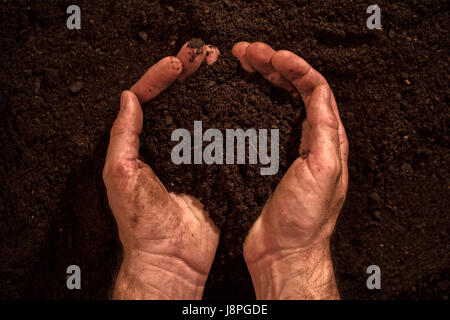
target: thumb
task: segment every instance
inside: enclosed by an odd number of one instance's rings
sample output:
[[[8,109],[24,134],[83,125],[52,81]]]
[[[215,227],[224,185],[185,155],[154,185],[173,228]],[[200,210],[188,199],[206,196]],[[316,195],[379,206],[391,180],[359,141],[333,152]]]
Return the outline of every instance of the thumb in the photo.
[[[130,91],[124,91],[121,96],[120,107],[119,113],[112,127],[110,134],[110,141],[106,159],[105,168],[113,165],[118,162],[125,160],[137,160],[139,153],[139,135],[142,129],[143,121],[143,113],[138,99],[134,93]]]
[[[339,125],[332,108],[331,103],[331,90],[328,85],[319,85],[314,90],[308,103],[306,103],[306,110],[308,122],[310,124],[309,143],[309,157],[318,158],[326,163],[331,158],[334,160],[340,160],[339,147],[339,138],[338,129]]]

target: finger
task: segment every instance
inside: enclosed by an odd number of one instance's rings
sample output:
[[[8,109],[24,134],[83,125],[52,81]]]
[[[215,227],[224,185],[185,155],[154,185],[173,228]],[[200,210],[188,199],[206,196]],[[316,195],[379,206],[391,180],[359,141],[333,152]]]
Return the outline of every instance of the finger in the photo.
[[[343,170],[343,177],[345,182],[349,181],[348,180],[348,163],[349,145],[346,133],[345,128],[341,120],[337,104],[333,92],[331,98],[331,103],[333,110],[338,122],[339,127],[338,130],[340,146],[340,154],[342,162]]]
[[[326,79],[318,72],[309,65],[305,60],[291,52],[285,50],[277,51],[272,58],[272,64],[275,70],[281,74],[286,79],[292,83],[301,94],[306,105],[311,97],[311,95],[315,88],[320,85],[328,85]]]
[[[238,59],[239,59],[241,66],[245,71],[250,72],[250,73],[255,71],[255,70],[248,60],[246,56],[246,52],[247,48],[250,44],[249,42],[238,42],[233,46],[232,50],[232,54]]]
[[[331,95],[331,104],[335,115],[338,121],[339,127],[339,135],[341,154],[342,159],[346,164],[348,160],[349,147],[346,132],[341,119],[336,101],[333,92]]]
[[[124,91],[121,96],[120,109],[119,113],[112,127],[110,134],[110,140],[107,153],[105,167],[109,167],[114,163],[120,162],[122,160],[135,160],[138,158],[139,150],[139,135],[142,129],[143,121],[143,114],[138,99],[134,93],[130,91]]]
[[[301,94],[306,106],[309,103],[312,93],[317,86],[325,86],[329,88],[329,86],[325,78],[318,72],[308,64],[305,60],[291,52],[284,50],[280,50],[272,57],[272,63],[275,69],[279,72],[287,79],[292,82]],[[347,168],[348,150],[348,142],[343,124],[340,117],[338,108],[333,94],[330,88],[331,96],[331,106],[339,127],[338,131],[340,144],[340,156],[343,162],[344,167]]]
[[[204,44],[202,40],[195,38],[184,44],[177,55],[183,66],[182,73],[178,76],[178,80],[181,81],[185,80],[188,76],[195,72],[200,66],[205,58],[206,54],[206,49]]]
[[[308,140],[308,160],[312,160],[309,165],[315,165],[315,168],[310,168],[319,170],[330,169],[340,172],[341,167],[340,152],[340,146],[338,130],[339,126],[331,104],[331,88],[327,85],[320,85],[316,87],[311,95],[310,101],[306,106],[307,119],[310,126],[310,130]]]
[[[182,66],[181,62],[177,57],[169,56],[164,58],[148,69],[148,70],[140,79],[137,83],[132,86],[130,90],[136,95],[141,103],[149,101],[157,96],[174,82],[182,71]]]
[[[217,61],[220,54],[220,50],[215,46],[211,45],[207,45],[206,48],[206,53],[205,60],[208,65],[210,65],[216,62]]]
[[[268,80],[274,85],[278,87],[282,88],[290,92],[296,92],[295,87],[278,72],[274,68],[271,61],[273,56],[276,52],[276,51],[266,44],[261,42],[257,42],[250,44],[247,48],[246,53],[246,57],[255,70],[259,72],[262,76]]]

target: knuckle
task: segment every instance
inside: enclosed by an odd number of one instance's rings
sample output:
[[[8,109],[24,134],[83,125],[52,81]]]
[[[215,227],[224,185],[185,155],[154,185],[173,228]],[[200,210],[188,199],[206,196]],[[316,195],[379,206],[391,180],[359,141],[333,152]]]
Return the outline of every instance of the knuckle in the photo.
[[[338,130],[339,124],[336,118],[333,114],[330,113],[330,114],[326,116],[321,119],[321,124],[330,128],[336,131]]]
[[[259,52],[267,47],[267,45],[261,42],[255,42],[248,45],[248,46],[246,50],[247,55],[251,58],[258,54],[258,52]]]
[[[110,132],[110,137],[114,137],[125,133],[126,128],[125,127],[120,120],[117,119],[115,120]]]
[[[331,177],[338,178],[340,177],[342,169],[340,158],[339,160],[338,157],[332,156],[327,162],[327,167],[326,165],[327,170]]]
[[[256,50],[262,48],[264,45],[264,43],[260,42],[252,42],[254,43],[250,43],[247,49],[253,51],[251,50]]]
[[[327,142],[327,145],[322,148],[324,149],[319,150],[312,155],[313,161],[325,169],[332,171],[338,171],[341,167],[341,161],[338,152],[334,144]]]
[[[314,78],[316,85],[322,89],[322,90],[329,91],[332,95],[332,91],[331,88],[328,83],[328,82],[324,76],[322,74],[312,67],[311,66],[310,72]]]
[[[334,183],[340,178],[342,170],[342,165],[340,159],[336,156],[316,155],[313,160],[313,168],[316,173],[320,174],[328,180]]]

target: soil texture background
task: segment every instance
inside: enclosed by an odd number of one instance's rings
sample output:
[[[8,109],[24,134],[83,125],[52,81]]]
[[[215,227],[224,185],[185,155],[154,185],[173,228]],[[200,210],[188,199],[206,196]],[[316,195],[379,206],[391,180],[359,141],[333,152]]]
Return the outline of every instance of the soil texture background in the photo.
[[[141,138],[141,154],[169,190],[193,195],[201,200],[222,232],[219,247],[204,293],[205,298],[254,298],[253,287],[242,256],[242,241],[284,173],[296,157],[301,135],[301,122],[305,115],[303,104],[258,76],[245,73],[230,53],[236,41],[264,41],[277,49],[288,49],[301,56],[326,77],[334,92],[350,144],[349,171],[349,191],[332,240],[332,252],[338,286],[344,299],[447,299],[450,288],[450,233],[449,73],[449,2],[435,0],[411,1],[377,1],[382,13],[382,30],[369,30],[366,26],[368,1],[279,1],[275,0],[173,1],[148,1],[126,0],[76,1],[82,12],[82,30],[68,30],[66,9],[72,1],[3,1],[0,7],[0,136],[2,147],[0,162],[0,296],[4,299],[104,299],[109,298],[122,254],[114,220],[108,206],[101,175],[111,126],[118,112],[120,92],[131,86],[153,64],[167,55],[175,55],[184,43],[194,37],[217,46],[223,52],[215,66],[203,67],[183,83],[177,83],[154,100],[144,105],[144,126]],[[179,128],[192,129],[194,120],[202,120],[204,128],[280,129],[280,170],[275,176],[260,176],[259,165],[174,165],[170,160],[172,130]],[[80,265],[82,272],[82,290],[66,289],[66,267],[73,264]],[[374,264],[381,267],[382,290],[368,290],[366,268]]]

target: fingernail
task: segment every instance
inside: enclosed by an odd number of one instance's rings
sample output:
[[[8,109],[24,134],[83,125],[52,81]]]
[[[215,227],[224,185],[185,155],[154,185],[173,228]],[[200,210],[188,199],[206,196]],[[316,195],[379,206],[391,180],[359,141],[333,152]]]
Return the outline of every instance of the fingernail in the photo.
[[[121,96],[120,105],[120,109],[123,109],[127,107],[129,103],[130,99],[128,92],[124,91]]]

